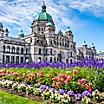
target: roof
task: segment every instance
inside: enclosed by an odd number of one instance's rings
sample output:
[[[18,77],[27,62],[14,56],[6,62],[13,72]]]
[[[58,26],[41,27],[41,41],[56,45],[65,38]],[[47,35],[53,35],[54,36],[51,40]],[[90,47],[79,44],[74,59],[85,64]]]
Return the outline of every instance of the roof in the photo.
[[[0,37],[0,41],[1,39],[5,40],[17,42],[22,43],[26,43],[26,41],[18,38],[10,37]]]
[[[99,54],[98,52],[98,56],[104,56],[104,52],[100,52]]]

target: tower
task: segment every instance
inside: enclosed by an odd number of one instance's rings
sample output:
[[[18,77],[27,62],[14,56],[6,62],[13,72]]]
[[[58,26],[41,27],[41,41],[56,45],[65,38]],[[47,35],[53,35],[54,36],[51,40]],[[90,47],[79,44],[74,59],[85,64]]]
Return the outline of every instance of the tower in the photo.
[[[45,2],[44,1],[41,7],[41,12],[37,13],[36,17],[35,15],[34,18],[31,28],[32,28],[32,32],[33,34],[36,33],[41,34],[39,33],[43,34],[45,30],[46,25],[49,21],[53,26],[54,24],[52,17],[48,12],[47,14]]]
[[[68,28],[65,32],[65,35],[69,38],[67,39],[71,42],[73,42],[73,38],[74,38],[71,30],[69,26]]]
[[[4,24],[0,23],[0,37],[8,37],[9,31],[7,28],[4,30],[3,25]]]

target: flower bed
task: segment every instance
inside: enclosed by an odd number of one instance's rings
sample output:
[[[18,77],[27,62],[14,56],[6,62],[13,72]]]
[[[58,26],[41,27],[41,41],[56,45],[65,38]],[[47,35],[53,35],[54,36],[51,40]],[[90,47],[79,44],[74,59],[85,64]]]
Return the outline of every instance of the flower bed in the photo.
[[[90,70],[91,69],[82,68],[84,69],[78,68],[64,70],[56,69],[49,68],[44,68],[40,70],[34,69],[30,70],[22,69],[4,69],[0,71],[0,84],[1,88],[6,88],[16,90],[20,93],[31,94],[35,95],[33,96],[38,96],[43,98],[45,100],[49,100],[50,102],[57,103],[62,103],[66,104],[70,102],[75,103],[77,102],[75,101],[82,102],[90,102],[89,100],[93,98],[96,101],[100,101],[104,100],[104,95],[97,90],[94,89],[98,89],[102,91],[104,90],[103,87],[101,88],[103,85],[98,86],[99,84],[97,81],[99,77],[99,80],[102,85],[104,83],[102,83],[103,79],[102,78],[104,71],[101,71],[99,75],[92,69]]]

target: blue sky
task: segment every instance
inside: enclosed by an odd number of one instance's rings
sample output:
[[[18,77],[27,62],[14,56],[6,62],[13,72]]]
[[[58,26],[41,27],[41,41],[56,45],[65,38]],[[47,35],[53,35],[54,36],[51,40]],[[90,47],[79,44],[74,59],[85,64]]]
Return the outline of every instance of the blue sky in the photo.
[[[77,45],[78,47],[83,44],[83,41],[86,41],[90,47],[93,42],[98,52],[100,51],[104,51],[104,45],[103,47],[104,41],[104,0],[45,0],[47,7],[47,12],[50,13],[53,18],[54,21],[56,26],[56,33],[60,30],[64,31],[62,32],[64,33],[68,26],[70,26],[72,30],[74,35],[74,39],[77,43]],[[25,34],[27,34],[31,33],[31,29],[30,27],[33,20],[33,18],[37,13],[41,11],[41,8],[42,0],[0,0],[0,22],[2,22],[4,26],[4,28],[8,28],[10,32],[9,36],[17,37],[21,30],[23,30]]]

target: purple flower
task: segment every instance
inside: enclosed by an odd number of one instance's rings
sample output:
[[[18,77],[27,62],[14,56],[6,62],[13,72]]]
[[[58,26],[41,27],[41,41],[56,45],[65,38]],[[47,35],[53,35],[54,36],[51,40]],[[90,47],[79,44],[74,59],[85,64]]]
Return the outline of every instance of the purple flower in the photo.
[[[54,88],[50,88],[49,90],[50,92],[54,92],[56,90]]]
[[[87,96],[91,97],[92,96],[91,92],[90,92],[86,90],[82,93],[83,96]]]
[[[75,97],[77,100],[81,100],[82,96],[82,94],[78,93],[79,94],[75,94]]]
[[[58,93],[63,95],[65,92],[63,89],[59,89],[58,92]]]
[[[45,90],[47,86],[46,85],[42,85],[41,84],[40,89],[41,92]]]
[[[72,96],[76,95],[71,91],[69,91],[68,90],[67,95]]]

